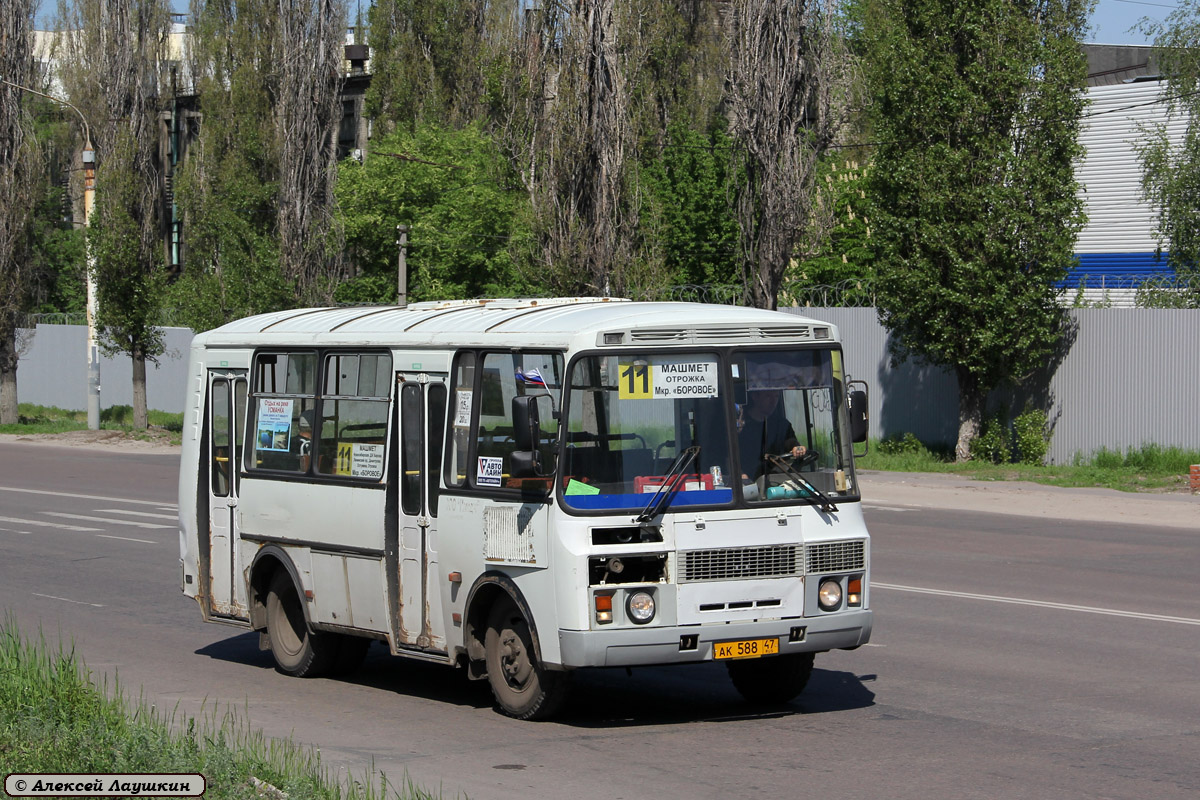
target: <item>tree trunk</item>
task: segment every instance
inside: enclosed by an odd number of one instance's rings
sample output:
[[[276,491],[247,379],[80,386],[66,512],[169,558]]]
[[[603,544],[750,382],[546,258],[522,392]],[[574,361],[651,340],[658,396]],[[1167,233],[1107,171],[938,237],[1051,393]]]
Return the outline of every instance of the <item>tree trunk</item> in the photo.
[[[5,333],[0,344],[0,424],[17,424],[19,416],[17,389],[17,376],[18,356],[16,348],[16,335],[15,328],[10,327]]]
[[[146,383],[146,361],[144,353],[139,349],[135,349],[132,358],[133,396],[133,425],[136,430],[145,430],[148,426],[148,417]]]
[[[956,461],[961,463],[971,459],[970,448],[971,442],[978,437],[981,430],[986,394],[982,390],[977,379],[964,369],[958,368],[956,372],[959,391],[959,418],[958,437],[955,450]]]

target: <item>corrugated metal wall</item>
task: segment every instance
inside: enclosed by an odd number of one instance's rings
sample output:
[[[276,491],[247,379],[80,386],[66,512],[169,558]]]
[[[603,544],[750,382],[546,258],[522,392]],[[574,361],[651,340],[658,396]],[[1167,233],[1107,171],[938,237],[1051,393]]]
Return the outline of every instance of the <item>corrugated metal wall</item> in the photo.
[[[1147,141],[1149,131],[1164,124],[1172,142],[1182,142],[1187,124],[1178,116],[1168,120],[1164,83],[1152,81],[1094,87],[1088,90],[1089,105],[1081,122],[1080,141],[1086,153],[1075,168],[1088,221],[1077,239],[1076,250],[1080,263],[1067,284],[1074,286],[1080,277],[1087,276],[1089,285],[1098,285],[1099,277],[1132,279],[1151,273],[1168,271],[1167,264],[1156,257],[1156,213],[1142,196],[1142,170],[1136,146]]]
[[[1076,452],[1088,454],[1104,446],[1119,449],[1150,443],[1200,449],[1200,311],[1167,309],[1097,309],[1069,310],[1077,328],[1074,342],[1057,366],[1032,379],[1028,390],[991,399],[1019,409],[1029,400],[1049,411],[1053,427],[1050,458],[1059,463],[1070,461]],[[887,349],[887,336],[873,308],[783,309],[836,324],[841,332],[849,377],[868,381],[871,397],[871,435],[877,438],[911,431],[926,442],[952,443],[957,435],[957,384],[952,374],[908,362],[892,367]],[[31,338],[28,331],[17,375],[20,401],[77,409],[86,408],[85,329],[81,326],[40,325]],[[167,328],[167,350],[158,369],[149,367],[147,377],[150,408],[179,413],[182,409],[191,330]],[[131,368],[128,358],[102,359],[102,407],[132,403]]]
[[[1068,463],[1076,453],[1089,454],[1103,447],[1123,449],[1149,443],[1200,450],[1200,311],[1161,309],[1073,309],[1068,312],[1077,325],[1073,343],[1057,365],[1032,378],[1024,390],[993,395],[990,407],[1003,403],[1020,411],[1028,401],[1048,411],[1052,427],[1050,461]],[[909,362],[892,367],[887,348],[888,337],[872,308],[783,309],[830,322],[840,327],[850,377],[868,381],[871,393],[871,436],[879,437],[912,432],[925,442],[951,444],[957,437],[958,393],[953,374]]]
[[[42,324],[33,329],[24,329],[19,333],[18,398],[20,402],[78,410],[87,408],[87,358],[85,326]],[[158,365],[147,364],[147,402],[150,409],[179,413],[183,408],[188,354],[193,332],[184,328],[165,328],[166,353],[158,358]],[[102,354],[100,366],[101,409],[117,405],[132,405],[132,362],[127,356],[107,357]]]

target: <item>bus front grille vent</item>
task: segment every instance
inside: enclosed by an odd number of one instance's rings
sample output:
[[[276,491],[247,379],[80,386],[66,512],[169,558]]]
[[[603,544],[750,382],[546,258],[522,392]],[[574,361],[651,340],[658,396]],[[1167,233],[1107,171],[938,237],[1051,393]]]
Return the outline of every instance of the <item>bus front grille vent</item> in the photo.
[[[802,549],[794,544],[763,547],[682,551],[680,557],[679,582],[690,582],[787,577],[802,575],[801,564]]]
[[[821,574],[856,571],[865,569],[865,542],[861,540],[810,544],[806,546],[806,574]]]
[[[690,329],[667,328],[663,329],[653,328],[634,329],[630,333],[631,342],[650,344],[696,343],[814,339],[813,329],[808,325],[787,325],[785,326],[707,326]],[[824,329],[826,334],[822,338],[828,338],[828,329]]]
[[[690,342],[692,332],[675,328],[666,329],[643,329],[631,331],[630,337],[633,342],[648,343],[667,343]]]
[[[814,339],[812,329],[807,325],[801,325],[799,326],[789,326],[762,328],[760,336],[764,339]]]

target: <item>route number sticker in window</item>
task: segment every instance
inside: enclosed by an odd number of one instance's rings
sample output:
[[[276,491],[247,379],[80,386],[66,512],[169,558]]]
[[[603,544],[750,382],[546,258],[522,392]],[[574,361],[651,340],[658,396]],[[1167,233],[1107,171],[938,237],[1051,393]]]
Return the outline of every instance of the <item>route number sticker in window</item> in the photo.
[[[701,398],[718,396],[717,366],[715,362],[650,363],[645,361],[618,363],[618,395],[620,400]]]

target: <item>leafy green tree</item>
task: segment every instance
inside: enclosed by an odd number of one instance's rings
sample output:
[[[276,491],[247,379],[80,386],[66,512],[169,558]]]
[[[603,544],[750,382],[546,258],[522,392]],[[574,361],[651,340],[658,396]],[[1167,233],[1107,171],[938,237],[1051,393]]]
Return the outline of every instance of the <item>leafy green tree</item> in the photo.
[[[520,14],[516,5],[491,4],[475,0],[375,0],[370,9],[368,42],[372,49],[372,83],[367,96],[367,113],[389,131],[398,124],[413,130],[418,121],[457,126],[466,124],[477,117],[484,89],[479,60],[489,8],[495,5],[492,14]]]
[[[146,361],[154,361],[165,349],[160,321],[162,299],[166,278],[159,242],[153,237],[147,242],[144,218],[153,215],[153,201],[147,198],[143,180],[132,166],[138,163],[139,147],[130,131],[120,131],[113,145],[106,150],[106,169],[98,169],[96,216],[88,232],[88,242],[94,261],[97,301],[96,323],[102,346],[109,354],[124,353],[131,357],[134,383],[134,428],[145,429],[148,425],[146,386]]]
[[[334,133],[341,120],[342,35],[347,10],[341,0],[281,4],[272,0],[193,0],[192,74],[200,108],[199,132],[176,176],[176,195],[182,215],[185,252],[184,273],[169,292],[187,325],[205,330],[237,317],[288,307],[330,302],[342,275],[342,241],[333,206],[336,171]],[[198,304],[188,300],[198,296],[206,301]]]
[[[162,199],[157,158],[160,66],[166,55],[165,45],[170,27],[170,12],[165,0],[60,0],[60,25],[64,50],[60,61],[61,78],[73,102],[92,123],[97,163],[96,204],[88,237],[93,254],[98,306],[96,324],[106,351],[127,353],[132,359],[134,427],[142,430],[149,424],[146,403],[146,364],[163,352],[160,318],[163,256],[160,234]]]
[[[277,52],[271,0],[239,0],[235,3],[195,1],[193,5],[192,69],[203,115],[196,140],[176,173],[175,195],[183,220],[185,271],[170,289],[170,301],[184,323],[197,330],[205,330],[234,319],[295,304],[294,290],[282,273],[277,228],[279,181],[279,153],[272,114],[263,112],[271,107],[275,75],[271,67]]]
[[[648,196],[648,209],[643,219],[650,228],[649,234],[661,251],[669,280],[675,284],[724,284],[736,282],[739,276],[736,249],[738,232],[737,223],[730,211],[727,192],[730,150],[729,137],[719,128],[706,135],[689,127],[682,121],[675,121],[667,129],[666,141],[657,158],[644,168],[643,174]]]
[[[908,357],[952,370],[957,377],[960,400],[957,458],[965,460],[980,429],[987,396],[992,388],[1020,382],[1051,357],[1067,323],[1054,286],[1073,263],[1074,240],[1082,220],[1073,172],[1086,68],[1080,43],[1090,6],[1089,0],[980,0],[971,4],[943,0],[863,0],[854,7],[862,34],[863,62],[877,147],[873,155],[870,182],[879,255],[878,308],[881,321],[892,333],[896,360]]]
[[[69,216],[70,199],[66,187],[59,183],[47,183],[33,214],[31,236],[33,244],[29,256],[34,274],[44,276],[46,281],[35,308],[36,313],[83,313],[86,309],[86,256],[83,230],[72,225]],[[64,222],[64,208],[67,218]]]
[[[1145,23],[1142,31],[1154,36],[1155,54],[1162,74],[1166,76],[1166,94],[1169,115],[1187,122],[1183,140],[1172,144],[1165,124],[1150,125],[1138,149],[1143,169],[1143,191],[1158,212],[1159,252],[1166,251],[1168,264],[1182,277],[1178,290],[1159,291],[1155,299],[1159,304],[1183,307],[1200,307],[1200,93],[1200,0],[1183,0],[1164,22]]]
[[[630,92],[635,107],[642,112],[634,121],[643,139],[661,145],[670,138],[669,131],[676,130],[682,125],[697,131],[707,131],[726,126],[722,107],[728,58],[724,38],[724,10],[722,4],[695,0],[643,0],[629,22],[640,27],[640,38],[645,42],[643,58],[635,64],[630,79]]]
[[[787,271],[781,293],[780,302],[788,301],[790,294],[803,294],[804,290],[816,287],[837,287],[841,301],[873,305],[875,274],[875,255],[871,223],[873,208],[867,191],[869,167],[836,152],[823,160],[818,181],[818,204],[821,213],[828,214],[829,235],[816,252],[806,256],[798,254],[797,262]]]
[[[24,89],[32,77],[30,44],[35,4],[29,0],[8,0],[0,11],[0,79],[5,80],[0,85],[0,425],[17,423],[18,409],[16,370],[18,363],[17,330],[35,295],[36,282],[30,273],[28,257],[32,209],[42,182],[42,159]]]
[[[411,133],[402,129],[374,141],[362,164],[350,159],[340,165],[337,198],[350,261],[357,266],[357,275],[338,288],[337,299],[344,302],[395,302],[397,293],[396,225],[408,225],[408,297],[410,301],[487,296],[510,296],[542,292],[542,281],[520,269],[517,257],[530,238],[523,192],[497,146],[477,125],[453,131],[425,123]]]

